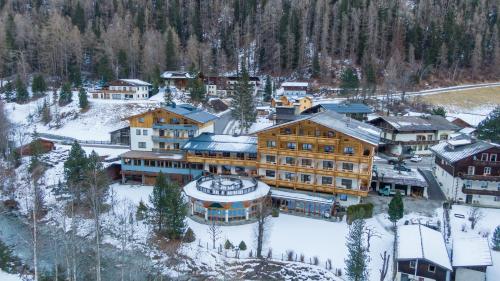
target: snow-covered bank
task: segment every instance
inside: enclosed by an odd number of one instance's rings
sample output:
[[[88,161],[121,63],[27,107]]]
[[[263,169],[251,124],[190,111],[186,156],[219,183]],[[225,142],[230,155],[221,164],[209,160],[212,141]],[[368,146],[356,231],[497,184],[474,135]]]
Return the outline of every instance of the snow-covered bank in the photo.
[[[1,270],[0,271],[0,280],[3,281],[21,281],[23,280],[19,275],[7,273]]]

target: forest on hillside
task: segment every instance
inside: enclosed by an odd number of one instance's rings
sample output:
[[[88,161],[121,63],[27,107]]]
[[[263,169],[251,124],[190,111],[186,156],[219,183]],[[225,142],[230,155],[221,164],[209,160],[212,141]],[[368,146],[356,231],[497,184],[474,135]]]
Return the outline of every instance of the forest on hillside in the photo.
[[[243,61],[252,74],[265,74],[300,79],[313,77],[325,83],[336,83],[344,66],[355,67],[358,76],[365,85],[386,84],[401,88],[431,80],[452,81],[478,81],[498,78],[500,74],[499,4],[497,0],[262,0],[230,0],[226,1],[178,0],[0,0],[0,77],[12,77],[18,74],[25,82],[35,73],[40,73],[54,81],[78,81],[81,75],[90,79],[137,78],[153,80],[164,70],[198,70],[211,75],[235,72]]]

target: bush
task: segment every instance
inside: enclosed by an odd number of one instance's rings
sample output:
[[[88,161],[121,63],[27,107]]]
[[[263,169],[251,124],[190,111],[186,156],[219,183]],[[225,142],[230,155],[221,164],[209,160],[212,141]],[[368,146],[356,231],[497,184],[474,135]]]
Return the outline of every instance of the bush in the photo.
[[[272,248],[269,248],[267,253],[267,257],[268,259],[272,259]]]
[[[196,237],[193,231],[189,226],[185,233],[183,239],[184,242],[190,243],[195,241],[196,239]]]
[[[360,218],[371,218],[373,214],[373,204],[369,203],[364,203],[366,204],[362,204],[352,205],[347,208],[347,221],[349,225],[353,220]]]
[[[300,254],[299,258],[300,262],[304,263],[305,259],[305,255],[304,254]]]
[[[314,256],[313,259],[313,264],[317,266],[318,264],[319,266],[319,258],[316,256]]]
[[[273,208],[272,211],[272,217],[279,217],[279,209],[277,208]]]
[[[292,250],[288,250],[286,254],[287,254],[287,261],[293,261],[294,259],[294,251]]]
[[[233,248],[233,244],[228,240],[226,240],[224,246],[225,249],[228,250]]]
[[[244,241],[241,241],[238,247],[240,249],[238,250],[244,251],[248,248],[247,247]]]

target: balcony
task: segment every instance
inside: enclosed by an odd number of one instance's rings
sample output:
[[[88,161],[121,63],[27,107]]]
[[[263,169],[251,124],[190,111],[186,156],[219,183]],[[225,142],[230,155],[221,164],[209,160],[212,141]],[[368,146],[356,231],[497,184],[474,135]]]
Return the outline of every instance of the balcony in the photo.
[[[157,136],[151,136],[152,140],[156,142],[175,143],[180,143],[178,144],[182,145],[189,139],[187,138],[179,137],[175,137]]]
[[[198,128],[198,126],[191,124],[176,124],[158,123],[154,123],[153,125],[153,129],[157,129],[174,130],[197,130]]]
[[[500,196],[500,190],[496,190],[480,189],[474,189],[468,188],[464,185],[462,188],[462,192],[465,194],[474,194],[479,195],[496,196]]]
[[[500,161],[485,161],[481,160],[477,159],[479,160],[473,160],[473,164],[476,166],[484,166],[495,167],[499,167],[500,165]]]
[[[472,175],[464,174],[459,176],[463,179],[471,180],[486,181],[500,181],[500,176],[488,175]]]

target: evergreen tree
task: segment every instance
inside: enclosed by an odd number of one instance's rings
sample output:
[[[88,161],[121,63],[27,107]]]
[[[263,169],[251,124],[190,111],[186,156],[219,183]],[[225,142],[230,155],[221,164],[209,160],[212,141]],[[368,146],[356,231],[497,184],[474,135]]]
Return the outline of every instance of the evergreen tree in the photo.
[[[233,246],[231,242],[227,239],[226,240],[224,244],[224,249],[228,250],[233,248]]]
[[[265,88],[264,101],[266,102],[270,102],[272,98],[272,91],[273,93],[271,77],[268,75],[267,74]]]
[[[345,69],[344,69],[341,75],[341,81],[340,86],[342,95],[349,95],[355,93],[359,87],[359,80],[357,75],[354,69],[349,67]]]
[[[345,261],[346,267],[345,269],[348,280],[353,281],[363,281],[369,279],[368,268],[369,257],[366,249],[364,236],[365,228],[365,221],[362,219],[355,219],[349,228],[349,233],[347,239],[346,246],[348,250],[347,258]]]
[[[129,67],[127,55],[126,51],[124,49],[120,49],[118,53],[118,57],[117,59],[119,67],[119,76],[122,77],[127,77],[129,73]]]
[[[482,121],[481,121],[477,127],[477,135],[479,139],[488,140],[496,143],[500,143],[500,106],[498,106]]]
[[[102,55],[98,62],[96,66],[96,72],[98,76],[104,83],[109,81],[113,79],[113,74],[109,60],[107,56],[106,55]]]
[[[183,241],[187,243],[190,243],[195,241],[196,239],[196,237],[193,231],[190,227],[188,227],[185,234],[184,235]]]
[[[79,106],[81,109],[85,109],[89,107],[87,106],[89,105],[88,100],[87,93],[83,87],[80,87],[78,95],[79,99]]]
[[[320,65],[319,60],[318,53],[316,52],[313,57],[312,64],[312,78],[320,78]]]
[[[169,183],[165,175],[161,171],[157,177],[152,193],[149,198],[151,204],[150,213],[151,222],[155,225],[158,233],[164,233],[164,228],[167,227],[166,216],[168,200],[168,187]]]
[[[9,102],[11,101],[14,93],[13,92],[13,86],[12,82],[9,81],[3,86],[2,91],[4,93],[6,101]]]
[[[158,66],[154,66],[156,67],[154,68],[151,80],[152,80],[152,86],[151,95],[155,95],[158,94],[160,85],[161,83],[161,75]]]
[[[40,97],[44,95],[47,90],[47,86],[45,81],[42,75],[40,74],[38,75],[37,75],[33,78],[32,87],[33,96],[36,97]]]
[[[33,172],[34,168],[41,164],[40,159],[41,156],[43,152],[43,149],[42,144],[40,140],[39,135],[35,130],[32,136],[33,140],[30,144],[31,157],[30,160],[29,170]]]
[[[201,79],[201,78],[196,77],[196,78],[190,80],[190,98],[192,102],[196,104],[199,103],[203,103],[205,100],[205,93],[206,95],[205,87]]]
[[[47,124],[51,122],[52,118],[49,104],[47,100],[48,99],[44,99],[44,101],[42,107],[42,122],[45,124]]]
[[[176,56],[175,43],[173,37],[173,33],[172,29],[169,29],[167,33],[166,52],[166,64],[167,70],[175,70],[177,67],[177,60]]]
[[[433,114],[431,115],[438,115],[444,117],[446,117],[447,112],[446,111],[444,108],[445,107],[440,106],[439,107],[433,108],[431,113]]]
[[[67,159],[64,163],[64,173],[66,182],[70,192],[73,196],[77,203],[81,202],[81,187],[85,180],[85,176],[86,168],[88,161],[87,157],[84,151],[79,144],[75,141],[72,146]]]
[[[68,67],[68,77],[69,81],[74,85],[72,86],[78,87],[82,85],[82,83],[80,67],[77,63],[73,57],[70,64]]]
[[[393,222],[394,226],[396,226],[397,221],[403,217],[404,213],[404,206],[401,193],[398,190],[395,195],[391,200],[389,204],[388,212],[389,218],[390,221]]]
[[[24,83],[19,76],[18,76],[16,80],[16,100],[18,103],[22,103],[28,101],[29,97],[29,94]]]
[[[238,250],[244,251],[248,248],[247,247],[244,241],[241,241],[238,247],[240,249]]]
[[[299,65],[300,56],[301,48],[300,49],[301,33],[302,33],[300,29],[301,24],[300,21],[300,17],[298,9],[294,9],[291,16],[290,31],[292,33],[293,37],[293,46],[292,63],[291,65],[292,69],[296,69]]]
[[[256,119],[256,112],[253,97],[252,85],[249,82],[249,75],[246,69],[245,65],[243,65],[240,80],[239,80],[231,97],[233,110],[232,111],[232,116],[240,122],[240,133],[243,133],[243,130],[248,130],[252,124]]]
[[[170,86],[166,86],[164,97],[164,100],[167,105],[172,104],[173,100],[172,92],[171,91]]]
[[[144,220],[147,216],[148,209],[144,202],[143,203],[142,199],[141,199],[137,208],[136,213],[136,220],[140,221]]]
[[[186,228],[185,220],[187,213],[187,204],[184,200],[182,194],[182,189],[178,185],[168,181],[167,189],[167,193],[166,216],[166,222],[168,227],[167,234],[168,238],[173,239],[180,239],[184,233]]]
[[[71,85],[69,82],[65,82],[61,88],[59,96],[59,105],[65,105],[69,104],[72,100],[72,96]]]
[[[82,7],[80,3],[81,2],[77,2],[74,12],[72,16],[72,21],[73,25],[77,26],[82,34],[83,32],[84,34],[86,24],[85,15],[84,9]]]
[[[500,226],[497,226],[495,229],[495,230],[492,237],[492,246],[493,250],[498,251],[500,251]]]

